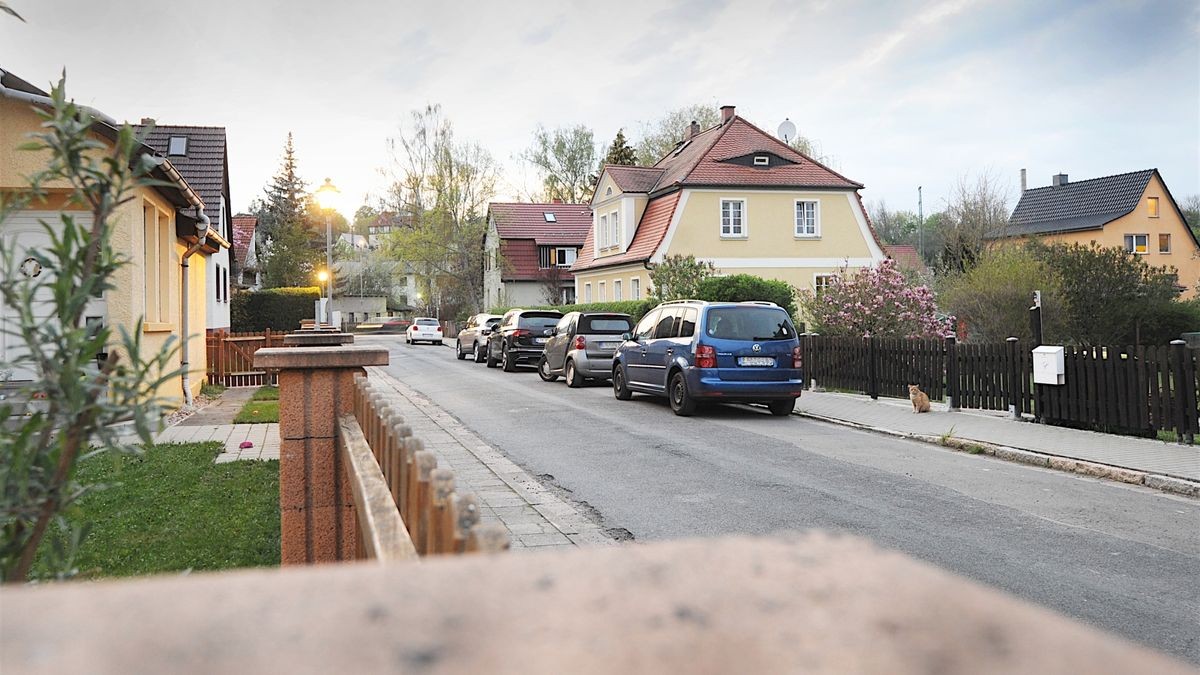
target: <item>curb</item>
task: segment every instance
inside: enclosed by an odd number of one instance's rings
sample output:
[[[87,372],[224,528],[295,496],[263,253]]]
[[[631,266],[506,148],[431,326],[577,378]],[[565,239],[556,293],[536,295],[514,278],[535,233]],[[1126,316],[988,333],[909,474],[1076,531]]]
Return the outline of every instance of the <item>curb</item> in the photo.
[[[796,415],[829,423],[911,440],[915,440],[973,454],[984,454],[1003,460],[1138,485],[1170,493],[1189,497],[1200,498],[1200,482],[1100,463],[1065,457],[978,441],[906,432],[859,423],[809,412],[795,411]]]

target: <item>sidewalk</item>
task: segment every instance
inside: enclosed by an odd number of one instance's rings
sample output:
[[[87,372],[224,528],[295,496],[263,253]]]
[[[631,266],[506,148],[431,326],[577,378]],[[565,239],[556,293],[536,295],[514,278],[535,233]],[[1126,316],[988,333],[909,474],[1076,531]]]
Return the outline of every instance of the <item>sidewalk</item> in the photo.
[[[449,414],[392,376],[384,368],[372,367],[367,369],[370,381],[395,393],[387,401],[404,417],[404,423],[412,428],[414,437],[421,439],[425,448],[437,454],[439,465],[454,470],[457,488],[476,494],[481,505],[481,522],[499,522],[509,530],[513,550],[582,545],[608,545],[616,543],[604,534],[600,527],[578,512],[575,507],[558,497],[496,449],[486,443]]]
[[[278,423],[256,424],[233,424],[233,419],[258,388],[254,387],[228,388],[217,400],[173,426],[167,428],[155,436],[154,443],[180,443],[221,442],[224,448],[214,461],[220,463],[242,460],[258,460],[279,459],[280,444]],[[250,441],[253,445],[249,448],[240,448],[243,441]]]
[[[911,405],[907,399],[871,399],[865,396],[836,393],[805,392],[798,401],[796,411],[802,415],[909,436],[941,437],[946,435],[959,440],[969,440],[1051,456],[1101,464],[1148,474],[1200,482],[1200,446],[1187,446],[1148,439],[1087,431],[1014,420],[1005,413],[969,410],[948,412],[944,404],[935,403],[931,413],[913,415]]]

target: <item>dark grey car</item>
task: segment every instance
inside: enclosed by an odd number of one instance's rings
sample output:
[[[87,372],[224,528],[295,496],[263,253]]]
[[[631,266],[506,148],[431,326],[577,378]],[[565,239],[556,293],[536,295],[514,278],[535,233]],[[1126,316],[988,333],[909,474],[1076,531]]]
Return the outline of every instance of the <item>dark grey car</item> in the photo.
[[[540,359],[553,330],[557,323],[562,317],[562,313],[555,311],[527,310],[515,309],[505,314],[499,326],[488,335],[486,365],[491,368],[501,365],[506,372],[513,372],[519,364],[535,365]]]
[[[456,342],[456,354],[459,361],[464,359],[471,354],[475,363],[485,362],[487,346],[487,337],[490,333],[500,322],[502,316],[486,313],[480,313],[470,317],[466,325],[458,334]]]
[[[538,367],[539,376],[545,381],[552,382],[560,375],[565,378],[569,387],[578,387],[587,379],[610,379],[612,372],[612,359],[616,349],[623,342],[622,334],[632,331],[633,321],[628,314],[591,312],[571,312],[564,316],[555,327]]]

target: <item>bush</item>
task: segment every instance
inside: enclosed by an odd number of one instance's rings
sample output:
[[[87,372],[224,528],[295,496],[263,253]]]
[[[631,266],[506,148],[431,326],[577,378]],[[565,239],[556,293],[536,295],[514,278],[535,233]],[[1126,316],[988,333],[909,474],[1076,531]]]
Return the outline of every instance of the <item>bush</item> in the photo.
[[[1049,344],[1059,343],[1064,337],[1064,300],[1060,281],[1048,265],[1024,247],[1007,246],[984,252],[976,265],[965,272],[949,275],[940,282],[938,299],[940,307],[966,324],[966,332],[959,337],[972,342],[1003,342],[1007,337],[1014,336],[1026,341],[1032,339],[1029,312],[1035,289],[1042,292],[1043,339]]]
[[[809,290],[800,291],[800,303],[807,317],[811,319],[815,332],[829,336],[862,337],[910,337],[929,338],[940,337],[952,332],[952,320],[938,313],[932,291],[926,286],[911,286],[893,260],[887,259],[876,268],[864,268],[852,273],[844,267],[830,285],[819,294]]]
[[[314,318],[314,302],[322,297],[319,287],[284,287],[251,292],[239,292],[233,295],[231,305],[231,332],[260,332],[266,330],[291,331],[299,329],[301,320]]]
[[[698,283],[697,290],[699,299],[716,302],[768,301],[786,309],[793,317],[796,313],[795,290],[789,283],[776,280],[770,280],[747,274],[739,274],[725,277],[710,277]]]
[[[553,306],[537,306],[521,307],[522,309],[559,311],[564,314],[574,311],[589,312],[609,312],[629,314],[635,321],[639,320],[643,315],[659,304],[656,299],[600,302]],[[502,315],[515,307],[502,307],[486,310],[490,313]]]

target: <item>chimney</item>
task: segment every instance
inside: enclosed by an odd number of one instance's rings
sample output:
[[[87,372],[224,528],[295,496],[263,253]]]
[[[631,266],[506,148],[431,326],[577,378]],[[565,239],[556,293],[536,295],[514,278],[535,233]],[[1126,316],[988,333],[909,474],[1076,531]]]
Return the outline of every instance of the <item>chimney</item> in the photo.
[[[689,138],[692,138],[699,134],[700,130],[700,126],[696,120],[693,120],[690,125],[689,132]]]
[[[729,105],[725,106],[721,106],[720,108],[722,119],[722,124],[729,122],[735,115],[735,106]]]
[[[1064,173],[1060,173],[1052,176],[1052,186],[1057,187],[1064,186],[1068,184],[1068,175]]]
[[[561,198],[556,197],[552,199],[552,204],[562,204],[563,202]]]
[[[1027,190],[1027,173],[1025,168],[1020,169],[1020,187],[1022,193]]]
[[[148,117],[142,117],[140,124],[143,125],[154,125],[156,122],[154,118]]]

